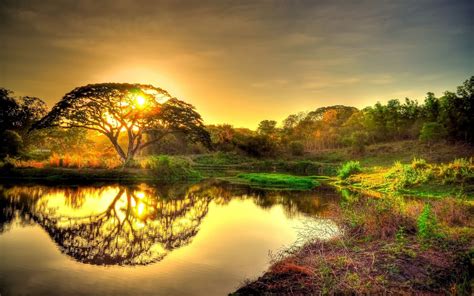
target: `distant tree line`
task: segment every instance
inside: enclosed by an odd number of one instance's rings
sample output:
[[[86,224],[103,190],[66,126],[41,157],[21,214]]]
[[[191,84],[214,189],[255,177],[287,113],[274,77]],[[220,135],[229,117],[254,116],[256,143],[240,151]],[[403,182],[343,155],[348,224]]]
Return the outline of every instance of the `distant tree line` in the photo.
[[[290,153],[294,155],[301,155],[305,152],[315,152],[334,148],[351,147],[355,153],[361,153],[366,145],[390,141],[413,139],[419,139],[428,143],[443,139],[451,141],[461,141],[474,144],[474,75],[458,87],[456,92],[446,91],[441,97],[437,97],[429,91],[422,105],[415,100],[407,98],[403,101],[396,99],[390,100],[385,104],[378,102],[374,105],[360,110],[354,107],[338,105],[322,107],[312,111],[289,115],[279,126],[275,120],[262,120],[255,132],[247,129],[234,129],[229,124],[208,126],[214,147],[219,150],[226,151],[239,150],[254,156],[272,156],[279,153]]]
[[[429,144],[438,140],[459,141],[474,144],[474,75],[457,88],[456,92],[446,91],[440,98],[429,92],[423,103],[407,98],[402,101],[396,99],[390,100],[385,104],[378,102],[374,105],[360,110],[354,107],[339,105],[322,107],[313,111],[291,114],[279,124],[273,120],[262,120],[256,131],[245,128],[235,128],[229,124],[215,125],[207,125],[205,128],[209,134],[213,150],[242,153],[256,157],[270,157],[280,154],[302,155],[308,152],[317,152],[330,149],[350,147],[354,153],[362,153],[366,145],[390,141],[413,139],[419,139]],[[59,127],[52,127],[38,130],[30,128],[48,113],[48,108],[41,99],[34,97],[15,97],[13,92],[4,88],[0,88],[0,158],[30,152],[34,149],[46,149],[60,153],[72,149],[81,149],[91,143],[86,130],[79,128],[63,129]],[[210,151],[208,145],[204,145],[199,141],[195,141],[184,133],[171,133],[163,137],[162,133],[150,131],[148,136],[152,143],[143,150],[141,154],[179,154],[202,153]]]

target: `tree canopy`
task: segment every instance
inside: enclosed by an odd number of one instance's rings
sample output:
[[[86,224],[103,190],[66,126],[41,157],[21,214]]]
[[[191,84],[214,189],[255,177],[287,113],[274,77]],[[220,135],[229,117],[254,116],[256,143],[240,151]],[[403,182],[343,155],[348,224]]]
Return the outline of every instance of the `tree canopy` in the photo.
[[[103,83],[99,84],[91,84],[76,88],[64,96],[45,117],[32,127],[38,129],[56,126],[66,128],[83,128],[96,131],[106,136],[110,141],[124,163],[130,162],[140,150],[160,140],[168,134],[177,133],[183,133],[195,141],[202,142],[205,146],[210,146],[210,138],[208,133],[205,129],[200,114],[196,112],[193,106],[171,96],[167,91],[151,85],[120,83]],[[121,133],[125,133],[127,138],[127,145],[120,145],[118,139]],[[146,136],[151,133],[155,135],[151,138]]]

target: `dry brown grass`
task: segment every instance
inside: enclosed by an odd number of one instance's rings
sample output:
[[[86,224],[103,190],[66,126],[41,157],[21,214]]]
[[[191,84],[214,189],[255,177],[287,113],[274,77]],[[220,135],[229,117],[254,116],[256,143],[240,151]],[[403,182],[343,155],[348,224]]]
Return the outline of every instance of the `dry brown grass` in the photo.
[[[329,241],[313,240],[301,247],[288,250],[275,256],[271,268],[261,277],[237,290],[237,295],[372,295],[386,294],[405,295],[445,295],[450,294],[469,295],[469,272],[470,260],[467,253],[474,245],[474,207],[467,202],[449,198],[442,200],[430,201],[435,216],[444,232],[443,236],[431,238],[429,242],[417,236],[417,219],[423,210],[426,201],[393,197],[380,199],[374,199],[351,196],[339,207],[332,207],[328,212],[344,229],[344,236],[338,237]],[[453,235],[449,231],[461,227],[463,232],[458,231]]]

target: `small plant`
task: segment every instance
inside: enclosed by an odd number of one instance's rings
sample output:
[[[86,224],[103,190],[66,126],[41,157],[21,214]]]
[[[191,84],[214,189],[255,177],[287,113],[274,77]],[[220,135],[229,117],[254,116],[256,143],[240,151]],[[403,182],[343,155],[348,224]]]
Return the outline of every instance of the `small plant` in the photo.
[[[423,169],[428,167],[426,160],[425,160],[421,158],[414,158],[411,163],[412,168],[415,169]]]
[[[340,169],[338,171],[338,177],[341,179],[346,179],[350,176],[357,173],[361,172],[361,167],[359,161],[351,161],[344,163]]]
[[[438,227],[436,218],[433,213],[431,209],[431,205],[426,203],[420,215],[417,220],[418,235],[422,240],[427,241],[438,238],[443,236],[438,232]]]

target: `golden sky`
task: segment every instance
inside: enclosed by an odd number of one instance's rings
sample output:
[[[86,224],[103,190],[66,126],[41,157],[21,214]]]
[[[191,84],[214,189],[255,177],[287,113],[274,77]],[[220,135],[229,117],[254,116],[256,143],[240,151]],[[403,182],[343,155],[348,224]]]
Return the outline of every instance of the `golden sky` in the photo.
[[[473,74],[474,64],[472,53],[474,49],[473,25],[474,5],[472,1],[427,0],[413,1],[226,1],[142,1],[120,0],[96,1],[67,1],[53,0],[37,1],[1,0],[0,5],[0,86],[13,90],[19,95],[43,97],[50,107],[74,87],[98,82],[130,82],[151,83],[196,106],[206,123],[229,123],[235,126],[255,128],[261,119],[281,120],[291,113],[312,110],[325,105],[342,104],[362,107],[390,99],[407,97],[422,100],[428,90],[440,95],[446,90],[452,90]]]

